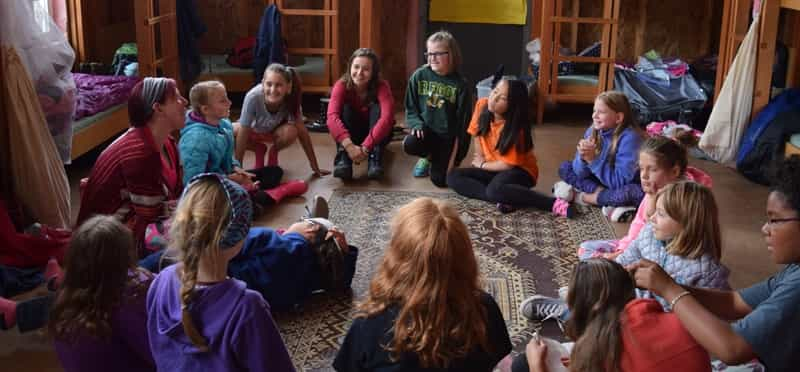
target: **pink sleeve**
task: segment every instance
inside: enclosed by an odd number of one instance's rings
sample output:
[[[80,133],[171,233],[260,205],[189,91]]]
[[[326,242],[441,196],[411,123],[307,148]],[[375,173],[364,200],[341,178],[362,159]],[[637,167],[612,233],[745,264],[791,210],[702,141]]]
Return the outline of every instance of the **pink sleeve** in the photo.
[[[711,176],[699,169],[691,166],[688,166],[686,170],[686,177],[687,179],[703,185],[709,188],[712,188],[713,182]]]
[[[335,83],[332,89],[327,111],[327,125],[330,133],[334,140],[338,143],[351,136],[350,135],[341,119],[341,113],[344,105],[347,92],[344,83],[340,80]]]
[[[370,151],[374,145],[383,141],[390,133],[394,124],[394,103],[391,89],[387,81],[382,80],[379,85],[376,98],[380,106],[380,116],[376,124],[371,131],[371,136],[367,136],[362,145]]]
[[[628,234],[626,236],[619,240],[617,248],[616,247],[617,252],[623,252],[638,235],[641,230],[646,224],[647,220],[646,211],[646,206],[650,197],[651,196],[646,194],[639,206],[636,215],[629,228]]]

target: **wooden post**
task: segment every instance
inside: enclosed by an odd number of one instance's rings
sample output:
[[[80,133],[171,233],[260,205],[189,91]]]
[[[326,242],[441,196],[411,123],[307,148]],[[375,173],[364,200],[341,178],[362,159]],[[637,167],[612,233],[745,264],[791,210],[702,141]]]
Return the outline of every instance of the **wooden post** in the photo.
[[[381,30],[380,26],[381,12],[381,0],[360,0],[359,29],[359,35],[360,47],[365,47],[372,48],[380,56],[380,38]]]
[[[760,25],[757,54],[754,90],[753,95],[752,108],[750,117],[751,121],[769,101],[771,92],[771,80],[773,63],[776,43],[779,13],[780,13],[780,5],[778,0],[763,0],[762,11],[760,17]]]

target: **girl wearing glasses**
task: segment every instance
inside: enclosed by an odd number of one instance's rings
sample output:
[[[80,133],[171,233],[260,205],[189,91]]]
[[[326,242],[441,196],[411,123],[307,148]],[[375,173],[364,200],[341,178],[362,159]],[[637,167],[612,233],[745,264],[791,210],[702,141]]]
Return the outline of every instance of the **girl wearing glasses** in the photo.
[[[631,267],[637,286],[647,289],[670,301],[674,312],[694,338],[711,353],[727,364],[740,364],[756,358],[770,371],[785,371],[794,370],[800,362],[800,353],[795,352],[800,346],[800,257],[800,156],[794,155],[778,164],[775,170],[766,206],[767,220],[761,229],[774,263],[786,265],[782,270],[767,280],[738,291],[723,291],[680,286],[671,279],[658,264],[644,259]]]
[[[452,34],[446,31],[438,31],[427,39],[426,64],[416,70],[410,77],[405,97],[406,123],[411,132],[403,141],[403,149],[408,154],[420,157],[413,171],[414,177],[425,177],[429,175],[433,183],[439,187],[446,187],[446,176],[450,168],[459,164],[466,154],[469,146],[469,136],[466,132],[471,104],[470,90],[458,69],[461,61],[461,54],[457,43]]]

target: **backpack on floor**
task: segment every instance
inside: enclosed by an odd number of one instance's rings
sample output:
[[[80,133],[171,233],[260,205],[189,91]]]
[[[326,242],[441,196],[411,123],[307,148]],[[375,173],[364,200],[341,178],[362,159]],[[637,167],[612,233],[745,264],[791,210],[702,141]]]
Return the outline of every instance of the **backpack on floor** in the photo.
[[[253,66],[254,58],[254,54],[256,43],[256,37],[245,37],[237,40],[232,51],[228,56],[226,60],[227,63],[232,66],[242,68],[250,68]]]

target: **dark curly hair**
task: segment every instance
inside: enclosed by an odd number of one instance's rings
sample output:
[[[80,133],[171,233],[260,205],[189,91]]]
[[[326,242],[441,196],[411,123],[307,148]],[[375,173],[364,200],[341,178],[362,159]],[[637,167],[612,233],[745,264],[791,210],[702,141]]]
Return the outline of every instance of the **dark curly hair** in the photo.
[[[785,159],[780,159],[774,164],[771,177],[771,185],[770,190],[781,194],[786,204],[800,214],[800,155],[793,155]]]

